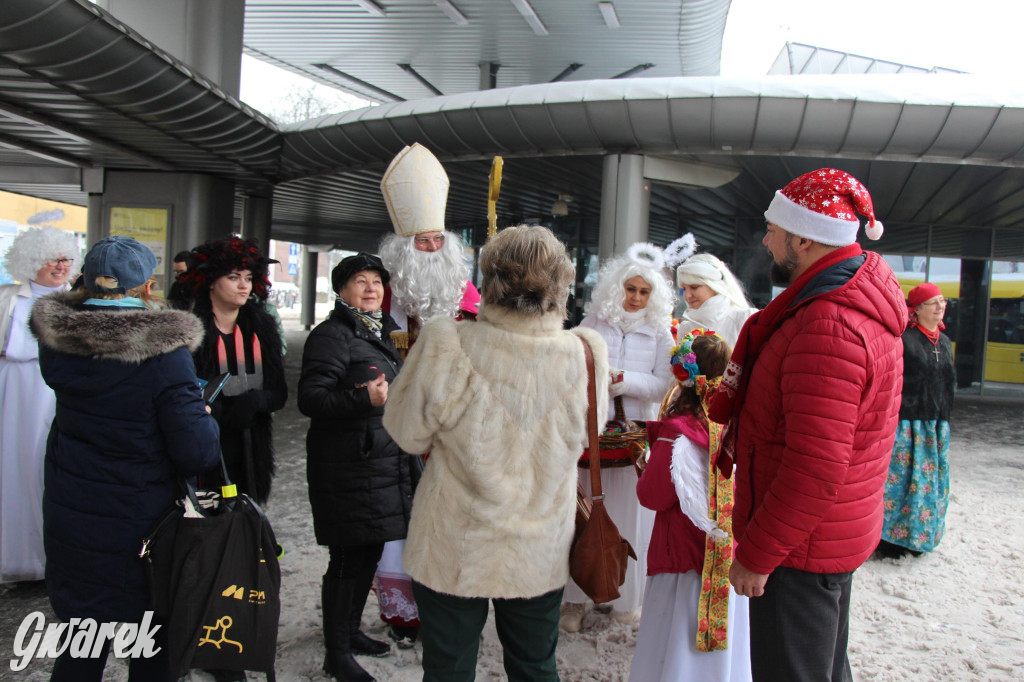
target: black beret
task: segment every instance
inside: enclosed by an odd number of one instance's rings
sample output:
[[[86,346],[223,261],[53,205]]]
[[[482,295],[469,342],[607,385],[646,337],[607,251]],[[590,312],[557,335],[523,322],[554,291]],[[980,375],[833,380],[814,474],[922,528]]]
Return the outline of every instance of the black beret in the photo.
[[[370,270],[378,272],[385,286],[391,277],[380,259],[374,255],[361,252],[355,255],[347,257],[337,264],[332,271],[331,280],[334,292],[339,292],[353,275],[363,271]]]

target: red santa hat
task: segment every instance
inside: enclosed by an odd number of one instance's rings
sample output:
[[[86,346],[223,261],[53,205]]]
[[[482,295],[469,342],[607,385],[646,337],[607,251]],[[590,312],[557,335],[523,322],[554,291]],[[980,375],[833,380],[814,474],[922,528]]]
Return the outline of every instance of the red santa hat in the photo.
[[[858,214],[867,217],[866,233],[869,239],[876,240],[882,236],[884,228],[880,220],[876,220],[871,197],[867,190],[856,178],[841,170],[830,168],[823,168],[799,176],[776,193],[765,215],[766,220],[793,234],[832,246],[846,246],[854,243],[860,226]]]

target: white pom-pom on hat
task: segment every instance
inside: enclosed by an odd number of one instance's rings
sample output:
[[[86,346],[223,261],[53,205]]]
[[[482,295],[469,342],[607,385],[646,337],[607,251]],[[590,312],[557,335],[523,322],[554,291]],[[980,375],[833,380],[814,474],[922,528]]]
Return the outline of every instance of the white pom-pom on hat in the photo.
[[[874,219],[868,222],[869,223],[865,230],[867,237],[872,240],[876,240],[880,239],[884,231],[884,225],[880,220]]]
[[[636,263],[645,267],[649,267],[660,269],[665,266],[664,254],[661,248],[647,242],[636,242],[628,248],[626,254],[629,259]]]

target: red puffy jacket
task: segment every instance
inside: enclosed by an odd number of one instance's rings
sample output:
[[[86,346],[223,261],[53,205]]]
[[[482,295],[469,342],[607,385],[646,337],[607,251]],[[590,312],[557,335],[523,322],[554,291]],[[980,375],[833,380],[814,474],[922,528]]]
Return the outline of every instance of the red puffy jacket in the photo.
[[[767,575],[779,565],[816,573],[837,573],[855,570],[869,557],[879,541],[883,518],[883,492],[900,408],[902,381],[902,334],[907,322],[907,310],[898,281],[880,255],[865,251],[864,256],[840,261],[813,278],[767,341],[753,364],[737,430],[734,529],[738,543],[736,558],[746,569]]]

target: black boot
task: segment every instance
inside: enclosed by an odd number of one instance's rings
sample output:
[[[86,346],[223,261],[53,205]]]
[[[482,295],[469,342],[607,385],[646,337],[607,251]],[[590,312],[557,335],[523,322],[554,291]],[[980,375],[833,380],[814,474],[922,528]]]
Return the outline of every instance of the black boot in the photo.
[[[361,575],[354,581],[356,585],[353,591],[349,620],[350,624],[350,648],[353,653],[378,657],[386,657],[390,652],[390,646],[387,642],[376,640],[361,632],[361,620],[364,607],[373,581],[375,571]]]
[[[375,678],[362,668],[353,656],[349,641],[349,616],[352,604],[354,581],[325,577],[322,586],[323,629],[326,653],[323,667],[324,673],[340,682],[375,682]]]
[[[403,626],[391,624],[388,630],[388,636],[397,643],[398,648],[403,649],[409,649],[413,648],[418,636],[419,627],[415,626]]]

